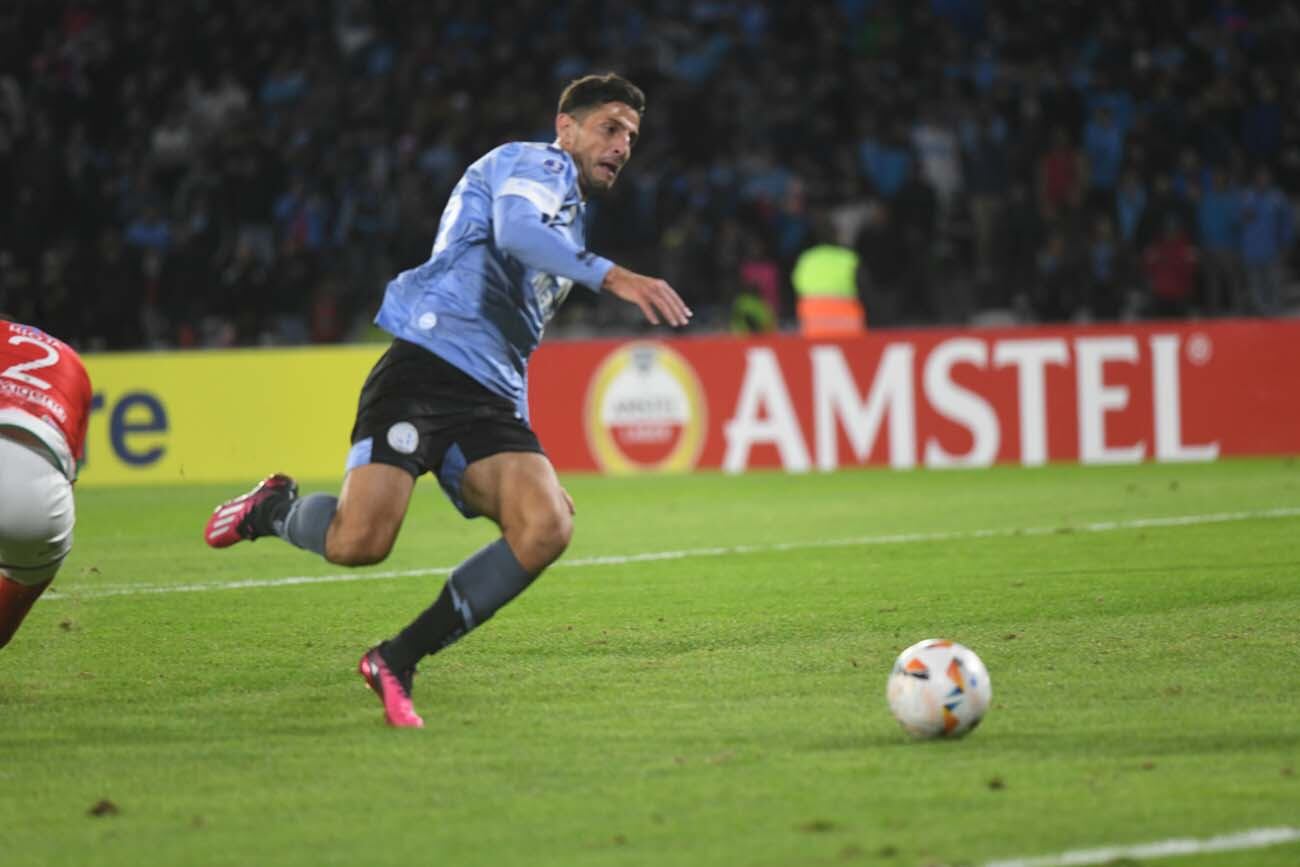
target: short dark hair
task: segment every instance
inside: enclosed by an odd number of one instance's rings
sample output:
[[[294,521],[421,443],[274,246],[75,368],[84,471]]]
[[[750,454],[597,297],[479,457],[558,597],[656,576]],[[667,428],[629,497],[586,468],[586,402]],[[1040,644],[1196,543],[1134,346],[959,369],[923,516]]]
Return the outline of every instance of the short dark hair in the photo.
[[[558,113],[579,116],[610,102],[621,102],[632,108],[640,115],[645,114],[645,96],[641,89],[620,75],[611,72],[601,75],[588,75],[573,81],[566,86],[559,99]]]

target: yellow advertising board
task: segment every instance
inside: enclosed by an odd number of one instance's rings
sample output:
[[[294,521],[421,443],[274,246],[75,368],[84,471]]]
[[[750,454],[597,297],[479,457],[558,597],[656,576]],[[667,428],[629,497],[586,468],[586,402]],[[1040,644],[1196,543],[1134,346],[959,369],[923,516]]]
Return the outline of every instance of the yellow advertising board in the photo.
[[[197,482],[252,482],[272,472],[283,471],[301,478],[332,478],[342,476],[360,386],[385,345],[369,344],[331,348],[272,349],[83,355],[94,391],[94,405],[88,428],[86,459],[79,486]]]

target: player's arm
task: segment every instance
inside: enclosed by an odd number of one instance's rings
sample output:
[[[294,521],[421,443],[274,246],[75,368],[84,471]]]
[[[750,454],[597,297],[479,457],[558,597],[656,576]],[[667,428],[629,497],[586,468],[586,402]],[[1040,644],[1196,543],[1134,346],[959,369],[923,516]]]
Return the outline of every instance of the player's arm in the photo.
[[[567,278],[594,289],[605,289],[621,299],[637,304],[650,322],[658,324],[661,317],[672,326],[685,326],[693,314],[667,282],[632,272],[577,246],[566,236],[548,225],[543,207],[552,204],[557,210],[559,203],[546,187],[534,182],[511,178],[513,184],[508,183],[503,194],[496,197],[493,204],[494,239],[499,249],[537,270]]]
[[[497,196],[493,204],[493,220],[494,240],[499,249],[534,269],[569,279],[593,289],[599,289],[613,263],[575,245],[567,236],[548,225],[546,212],[538,206],[541,193],[522,186],[531,182],[511,178],[515,183],[506,188],[520,191]]]
[[[615,265],[606,273],[602,288],[614,295],[638,306],[649,321],[654,324],[660,323],[656,311],[671,325],[677,327],[686,326],[693,314],[680,297],[665,280],[642,275]]]

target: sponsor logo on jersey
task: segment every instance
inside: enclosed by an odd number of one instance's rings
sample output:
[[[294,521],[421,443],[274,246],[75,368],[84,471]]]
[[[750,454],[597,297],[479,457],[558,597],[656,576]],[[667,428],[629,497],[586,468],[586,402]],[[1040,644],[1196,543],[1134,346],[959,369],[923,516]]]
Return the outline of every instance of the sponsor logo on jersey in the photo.
[[[696,372],[684,357],[663,343],[637,342],[615,349],[598,367],[590,380],[584,412],[587,441],[602,470],[613,473],[648,471],[685,472],[696,466],[706,431],[706,403]]]

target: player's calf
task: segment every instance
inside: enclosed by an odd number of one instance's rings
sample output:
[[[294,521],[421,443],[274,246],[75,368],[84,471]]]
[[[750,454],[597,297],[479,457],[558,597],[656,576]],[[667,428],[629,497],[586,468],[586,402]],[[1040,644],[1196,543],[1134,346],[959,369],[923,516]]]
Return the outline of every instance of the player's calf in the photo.
[[[0,648],[6,646],[15,634],[37,599],[52,582],[52,577],[37,584],[24,584],[0,575]]]
[[[377,564],[386,559],[394,546],[400,525],[396,527],[364,517],[352,519],[340,512],[335,518],[325,539],[324,556],[332,563],[345,566],[363,566]]]
[[[503,523],[503,534],[517,560],[530,575],[537,575],[562,555],[571,541],[574,525],[571,513],[564,502],[547,503],[522,510],[514,520]]]

